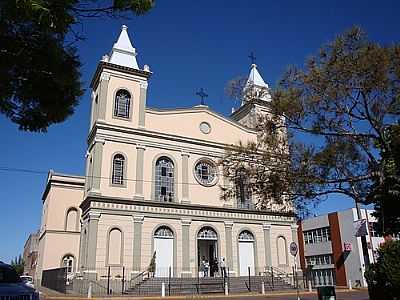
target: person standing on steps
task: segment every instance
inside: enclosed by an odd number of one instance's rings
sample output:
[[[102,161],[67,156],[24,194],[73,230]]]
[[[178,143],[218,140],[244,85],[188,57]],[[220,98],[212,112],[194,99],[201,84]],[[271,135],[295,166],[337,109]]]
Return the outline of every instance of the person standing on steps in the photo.
[[[221,277],[224,277],[225,279],[226,275],[226,267],[225,258],[223,257],[222,256],[220,264],[221,272]]]

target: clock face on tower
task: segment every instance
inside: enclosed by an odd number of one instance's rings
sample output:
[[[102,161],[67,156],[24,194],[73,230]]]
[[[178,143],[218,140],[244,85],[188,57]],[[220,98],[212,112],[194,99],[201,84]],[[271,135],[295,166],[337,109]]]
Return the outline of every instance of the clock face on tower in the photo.
[[[197,181],[201,184],[205,186],[211,186],[215,184],[218,178],[217,173],[217,169],[215,165],[210,161],[206,160],[200,160],[195,166],[195,177]]]

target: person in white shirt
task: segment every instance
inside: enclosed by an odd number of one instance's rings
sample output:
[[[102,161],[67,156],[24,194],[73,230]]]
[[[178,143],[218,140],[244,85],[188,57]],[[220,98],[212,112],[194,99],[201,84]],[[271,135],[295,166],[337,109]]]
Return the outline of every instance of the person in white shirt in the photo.
[[[226,277],[226,266],[225,259],[223,256],[221,259],[220,265],[221,271],[221,275],[222,277]]]

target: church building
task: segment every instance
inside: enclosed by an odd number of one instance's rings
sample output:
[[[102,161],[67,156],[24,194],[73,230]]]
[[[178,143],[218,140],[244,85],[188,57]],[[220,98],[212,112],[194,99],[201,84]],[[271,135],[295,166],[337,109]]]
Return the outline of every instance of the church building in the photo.
[[[297,242],[297,227],[294,212],[289,209],[258,209],[254,199],[249,195],[244,198],[239,196],[221,200],[221,186],[236,184],[223,177],[219,160],[223,157],[228,145],[256,141],[258,135],[255,128],[256,116],[260,114],[268,114],[269,94],[260,95],[253,101],[243,101],[241,107],[227,117],[215,112],[203,103],[190,108],[162,109],[147,107],[146,101],[152,73],[147,65],[140,67],[136,58],[136,51],[131,42],[126,26],[122,26],[121,32],[109,55],[105,55],[99,63],[91,81],[91,114],[89,134],[87,138],[86,171],[84,176],[67,175],[50,172],[42,199],[43,203],[41,227],[39,231],[38,263],[35,276],[40,279],[43,270],[66,266],[69,274],[87,274],[93,278],[101,278],[110,266],[112,272],[119,272],[123,266],[126,274],[138,274],[149,269],[150,262],[155,261],[154,276],[193,277],[198,272],[203,276],[218,276],[217,268],[212,268],[223,260],[231,276],[255,275],[272,266],[290,273],[295,262],[289,251],[291,241]],[[267,86],[254,63],[251,67],[247,84],[255,89],[269,91]],[[210,265],[210,269],[204,272],[204,261]]]

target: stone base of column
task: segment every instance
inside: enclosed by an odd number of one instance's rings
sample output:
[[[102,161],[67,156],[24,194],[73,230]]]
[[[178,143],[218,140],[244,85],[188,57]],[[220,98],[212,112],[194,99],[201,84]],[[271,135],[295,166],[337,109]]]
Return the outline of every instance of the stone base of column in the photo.
[[[135,195],[133,198],[134,201],[144,201],[144,196],[142,195]]]

